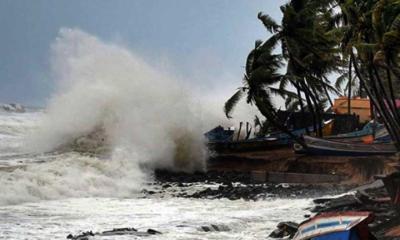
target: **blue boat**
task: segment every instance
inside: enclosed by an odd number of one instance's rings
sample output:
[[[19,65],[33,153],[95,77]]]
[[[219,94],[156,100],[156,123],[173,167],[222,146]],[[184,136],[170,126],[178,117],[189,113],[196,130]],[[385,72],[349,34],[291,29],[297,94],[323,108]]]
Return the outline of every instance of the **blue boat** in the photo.
[[[343,139],[350,138],[348,139],[354,138],[358,138],[374,134],[374,130],[376,132],[378,132],[383,129],[384,129],[384,125],[382,124],[376,123],[373,121],[371,121],[365,125],[362,129],[358,131],[354,131],[349,133],[340,134],[332,136],[328,136],[324,138],[328,139],[332,139],[333,140],[338,139],[342,140]]]
[[[211,142],[222,141],[232,141],[233,139],[234,134],[234,130],[227,129],[227,130],[222,127],[222,126],[218,126],[203,135]]]
[[[250,139],[238,140],[233,140],[234,132],[233,130],[225,130],[221,125],[215,128],[204,134],[208,140],[207,146],[211,150],[218,153],[238,152],[262,151],[285,147],[291,146],[293,143],[293,139],[289,134],[281,132],[275,132],[268,135],[264,137],[259,137]],[[305,127],[301,129],[293,130],[291,132],[294,136],[300,137],[308,132]],[[313,127],[307,127],[310,132],[314,131]],[[324,125],[329,124],[331,120],[324,123]]]
[[[302,223],[292,240],[374,240],[376,239],[369,230],[368,225],[373,221],[374,217],[371,212],[338,212],[322,213]]]
[[[341,142],[307,136],[303,136],[304,141],[307,147],[305,148],[298,144],[294,144],[294,149],[296,153],[313,155],[328,156],[357,156],[380,155],[394,155],[397,151],[396,147],[391,143],[374,143],[370,144],[356,143]]]
[[[280,132],[275,132],[268,135],[266,136],[269,138],[276,138],[279,142],[280,144],[289,145],[293,144],[294,142],[293,138],[286,133],[281,132],[279,131]],[[310,126],[306,128],[296,129],[291,131],[291,133],[297,137],[300,137],[304,135],[308,132],[314,132],[314,127]],[[333,121],[332,119],[323,123],[322,129],[325,126],[329,125]]]
[[[284,146],[275,138],[269,138],[265,137],[261,138],[256,138],[240,140],[233,140],[234,131],[229,129],[227,130],[220,126],[215,128],[204,134],[208,141],[207,145],[209,149],[217,153],[238,152],[259,151],[277,148]]]

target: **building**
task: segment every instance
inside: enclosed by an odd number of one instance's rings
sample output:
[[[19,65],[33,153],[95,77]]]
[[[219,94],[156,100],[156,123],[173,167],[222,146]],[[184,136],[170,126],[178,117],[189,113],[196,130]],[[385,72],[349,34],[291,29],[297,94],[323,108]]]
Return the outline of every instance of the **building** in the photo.
[[[366,98],[362,98],[356,97],[358,98],[353,98],[350,100],[351,114],[353,114],[358,115],[361,123],[363,123],[371,120],[371,109],[370,100]],[[334,100],[333,111],[337,114],[348,114],[348,98],[344,96],[343,96]]]

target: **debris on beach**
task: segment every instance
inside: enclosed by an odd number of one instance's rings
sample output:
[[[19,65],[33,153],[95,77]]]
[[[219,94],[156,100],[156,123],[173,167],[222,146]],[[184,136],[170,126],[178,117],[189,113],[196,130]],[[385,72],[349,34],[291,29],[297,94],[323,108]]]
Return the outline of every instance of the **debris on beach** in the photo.
[[[284,238],[288,237],[291,238],[295,235],[297,231],[299,226],[297,223],[293,222],[281,222],[277,225],[277,229],[272,232],[269,236],[269,237],[274,238]]]
[[[333,197],[327,197],[314,199],[315,207],[309,210],[316,215],[309,217],[300,225],[295,236],[292,235],[296,225],[294,224],[289,225],[285,222],[279,224],[276,230],[271,233],[269,237],[278,238],[287,237],[295,239],[310,239],[313,234],[320,234],[318,239],[325,239],[331,232],[342,236],[339,239],[352,239],[353,234],[352,231],[353,227],[362,224],[362,227],[358,227],[353,231],[363,231],[356,234],[364,236],[358,239],[400,239],[400,212],[398,207],[398,189],[400,189],[398,182],[400,175],[399,173],[395,173],[385,176],[377,176],[375,182],[361,186],[348,193]],[[325,228],[320,227],[325,226]]]

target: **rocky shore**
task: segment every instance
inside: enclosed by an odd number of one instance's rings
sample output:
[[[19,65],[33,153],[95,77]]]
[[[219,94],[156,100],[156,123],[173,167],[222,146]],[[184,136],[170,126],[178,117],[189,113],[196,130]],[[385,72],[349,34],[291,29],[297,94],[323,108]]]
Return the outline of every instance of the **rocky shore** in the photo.
[[[378,180],[372,183],[358,187],[352,186],[327,185],[319,184],[310,184],[306,185],[298,184],[285,184],[255,183],[252,179],[250,173],[236,172],[225,172],[211,171],[204,173],[199,172],[194,174],[182,173],[173,173],[166,171],[155,171],[156,184],[161,186],[159,193],[168,192],[169,187],[174,189],[172,195],[175,197],[215,199],[220,198],[226,198],[232,200],[242,199],[255,201],[270,198],[313,198],[315,206],[310,210],[314,215],[325,212],[362,211],[372,212],[374,216],[374,222],[369,225],[371,232],[379,239],[397,239],[393,236],[400,233],[400,219],[399,211],[393,205],[382,181]],[[276,230],[271,233],[270,237],[280,238],[294,236],[300,223],[290,222],[289,218],[288,221],[279,223]],[[204,187],[192,192],[185,191],[185,189],[200,183],[206,186],[210,183],[210,187]],[[336,197],[325,197],[321,198],[321,196],[338,196]],[[305,219],[312,216],[305,215]]]
[[[337,197],[329,198],[317,198],[313,200],[315,205],[310,211],[315,214],[330,212],[336,212],[338,213],[347,211],[370,212],[373,214],[374,221],[367,226],[376,238],[380,240],[399,239],[400,229],[400,218],[399,209],[394,206],[381,180],[378,180],[370,184],[362,186],[346,194]],[[296,233],[299,223],[286,222],[282,222],[277,225],[277,229],[269,236],[274,238],[291,237]]]
[[[305,220],[320,213],[353,211],[372,212],[375,220],[369,226],[370,230],[378,240],[396,239],[400,232],[400,215],[398,209],[394,207],[382,181],[378,180],[372,183],[355,188],[348,186],[313,184],[315,185],[258,183],[253,181],[250,173],[236,172],[221,172],[215,171],[191,173],[174,173],[166,171],[155,171],[154,176],[155,182],[151,183],[148,188],[143,189],[142,193],[145,198],[154,196],[163,198],[167,196],[185,198],[216,199],[225,198],[231,200],[240,200],[253,201],[277,198],[313,198],[314,206],[306,211],[313,213],[304,215]],[[132,235],[138,237],[144,237],[162,233],[152,229],[145,231],[139,231],[133,228],[125,228],[95,233],[89,231],[76,235],[68,235],[69,239],[81,240],[88,239],[94,236],[127,235]],[[275,231],[271,232],[269,237],[291,239],[297,231],[300,224],[287,219],[286,221],[278,223]],[[218,231],[230,231],[228,226],[211,225],[207,226],[199,226],[199,231],[207,232]]]
[[[334,195],[341,194],[349,190],[351,186],[312,184],[286,184],[258,183],[253,181],[250,173],[242,172],[225,172],[215,171],[190,173],[176,173],[165,171],[156,171],[154,177],[157,185],[162,187],[154,190],[144,190],[144,193],[150,194],[161,194],[166,192],[171,193],[174,197],[197,198],[204,198],[211,199],[226,198],[232,200],[236,200],[240,199],[247,200],[260,200],[270,198],[314,198],[326,195]],[[204,186],[197,188],[194,192],[193,189],[196,186]],[[172,191],[168,189],[173,189]]]

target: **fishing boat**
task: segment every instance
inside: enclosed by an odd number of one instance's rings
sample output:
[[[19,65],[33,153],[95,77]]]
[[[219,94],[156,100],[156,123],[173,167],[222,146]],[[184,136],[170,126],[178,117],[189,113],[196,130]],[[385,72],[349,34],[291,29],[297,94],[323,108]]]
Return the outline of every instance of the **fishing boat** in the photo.
[[[353,143],[364,143],[368,144],[375,143],[387,143],[391,142],[391,138],[386,129],[382,126],[375,130],[375,134],[362,135],[360,134],[353,134],[356,132],[348,133],[349,135],[345,134],[325,137],[323,138],[325,139],[342,142]]]
[[[293,138],[286,133],[279,131],[278,132],[274,132],[267,135],[267,137],[272,138],[276,138],[281,144],[290,145],[294,143],[294,142]],[[296,129],[291,131],[292,134],[297,137],[301,137],[302,136],[308,132],[314,132],[314,127],[310,126],[311,127]],[[333,120],[334,119],[330,119],[330,120],[324,122],[322,128],[322,132],[323,130],[324,134],[329,134],[332,128]]]
[[[239,140],[233,140],[234,131],[230,129],[224,129],[221,125],[204,134],[208,140],[207,146],[210,150],[221,153],[226,152],[237,152],[256,151],[260,150],[271,149],[282,146],[282,145],[277,138],[270,138],[268,137]]]
[[[242,152],[257,151],[268,150],[291,146],[293,143],[292,137],[288,134],[280,131],[269,134],[264,137],[259,137],[248,139],[237,140],[233,140],[234,132],[233,130],[227,130],[220,126],[219,126],[204,134],[208,140],[207,145],[209,149],[218,153],[233,152]],[[300,137],[307,132],[307,128],[302,128],[300,129],[292,130],[291,133],[295,136]],[[331,120],[324,123],[323,128],[328,126],[330,129],[332,120]],[[313,127],[308,127],[309,132],[313,132]]]
[[[369,230],[368,225],[370,223],[374,220],[374,216],[369,212],[354,212],[350,211],[348,212],[338,212],[322,213],[302,223],[299,227],[297,232],[293,238],[293,240],[374,240],[376,239]]]
[[[374,133],[379,131],[385,127],[381,124],[376,123],[373,121],[371,121],[365,125],[361,130],[355,131],[348,133],[340,134],[331,136],[327,136],[324,138],[333,140],[338,139],[342,140],[349,139],[347,140],[356,139],[361,139],[361,138],[369,135],[373,135]]]
[[[356,143],[352,143],[342,142],[324,139],[307,136],[303,136],[303,138],[307,147],[305,148],[298,144],[294,144],[294,149],[296,153],[299,153],[312,155],[335,156],[355,156],[378,155],[386,155],[395,154],[397,151],[395,146],[391,143],[376,143],[368,144]]]

